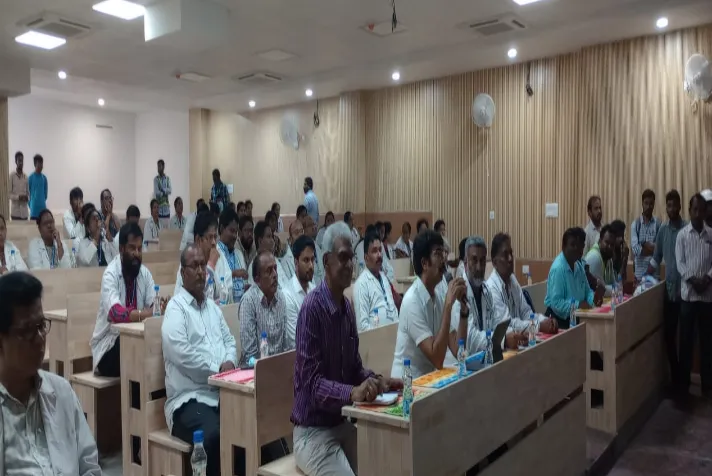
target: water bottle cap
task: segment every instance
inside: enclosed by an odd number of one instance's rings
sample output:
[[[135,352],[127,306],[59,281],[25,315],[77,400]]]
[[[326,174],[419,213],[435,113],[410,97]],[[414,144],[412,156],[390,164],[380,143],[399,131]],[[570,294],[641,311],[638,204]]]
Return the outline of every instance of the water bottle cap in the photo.
[[[464,339],[459,339],[458,343],[460,346],[464,346]]]
[[[202,430],[195,430],[193,434],[193,442],[194,444],[203,443],[204,441],[204,434]]]
[[[159,285],[154,285],[154,291],[158,292],[160,288],[159,289]]]
[[[411,361],[409,361],[411,360],[406,358],[405,360],[404,358],[404,365],[406,366],[410,366]]]
[[[10,254],[13,255],[15,254],[15,250],[13,250],[15,249],[11,250]]]
[[[263,331],[261,335],[262,338],[267,338],[267,334],[266,331]]]
[[[535,313],[530,313],[530,319],[533,320],[536,318]]]
[[[488,337],[488,338],[492,336],[492,330],[488,329],[486,332],[486,337]]]
[[[75,252],[76,250],[76,248],[74,247],[72,247],[72,252]]]
[[[224,276],[221,276],[220,279],[221,282],[224,282],[225,280]]]
[[[373,313],[378,314],[378,308],[374,308],[372,311]]]

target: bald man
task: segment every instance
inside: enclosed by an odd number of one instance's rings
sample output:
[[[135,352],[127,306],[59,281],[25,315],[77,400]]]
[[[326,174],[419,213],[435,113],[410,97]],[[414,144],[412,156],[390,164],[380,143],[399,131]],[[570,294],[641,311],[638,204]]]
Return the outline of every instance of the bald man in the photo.
[[[291,248],[298,237],[304,235],[304,227],[301,220],[297,219],[292,222],[289,227],[289,237],[287,241],[287,248],[285,254],[280,260],[283,268],[286,273],[285,279],[289,279],[295,275],[295,269],[294,256]]]

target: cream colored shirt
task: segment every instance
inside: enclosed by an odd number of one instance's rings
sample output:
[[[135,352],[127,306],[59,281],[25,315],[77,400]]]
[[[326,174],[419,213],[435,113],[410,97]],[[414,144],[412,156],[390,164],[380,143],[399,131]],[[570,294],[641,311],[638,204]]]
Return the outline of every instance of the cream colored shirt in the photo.
[[[29,215],[28,201],[20,201],[18,196],[23,195],[29,197],[28,177],[24,173],[18,176],[15,170],[10,175],[10,184],[9,197],[11,201],[11,217],[19,217],[17,218],[27,219]]]
[[[367,268],[357,279],[354,286],[354,305],[357,323],[359,331],[364,331],[370,329],[372,325],[371,318],[371,314],[374,309],[378,309],[379,319],[379,326],[390,324],[398,321],[398,311],[395,305],[389,281],[384,273],[380,272],[378,278],[372,273]]]
[[[316,287],[313,282],[309,282],[306,293],[300,284],[298,277],[294,275],[283,289],[283,292],[286,304],[286,327],[288,344],[291,349],[295,347],[296,330],[298,315],[306,295]]]

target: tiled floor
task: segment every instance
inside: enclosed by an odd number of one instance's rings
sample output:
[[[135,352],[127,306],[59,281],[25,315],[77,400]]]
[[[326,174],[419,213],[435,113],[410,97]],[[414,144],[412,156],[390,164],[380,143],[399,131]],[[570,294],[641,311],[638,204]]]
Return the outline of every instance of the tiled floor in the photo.
[[[654,414],[620,457],[608,476],[668,476],[673,475],[696,476],[708,476],[712,474],[712,402],[693,396],[689,404],[680,405],[668,399],[664,400]]]

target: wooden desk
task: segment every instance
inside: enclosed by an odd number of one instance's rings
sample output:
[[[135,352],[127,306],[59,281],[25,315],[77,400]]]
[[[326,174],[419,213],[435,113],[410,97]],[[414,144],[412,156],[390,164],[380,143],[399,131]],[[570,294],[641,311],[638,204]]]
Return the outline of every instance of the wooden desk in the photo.
[[[617,306],[614,312],[601,313],[590,311],[577,311],[580,323],[586,323],[587,335],[587,346],[586,361],[587,367],[586,392],[587,426],[615,436],[622,427],[648,399],[661,389],[667,375],[666,358],[663,336],[663,309],[665,286],[663,282],[643,293]]]
[[[585,326],[578,326],[469,377],[429,394],[414,402],[410,420],[352,406],[343,407],[343,415],[358,419],[357,434],[359,475],[408,475],[419,476],[462,475],[504,444],[509,442],[508,449],[493,463],[480,473],[487,476],[501,475],[514,476],[532,474],[532,468],[536,468],[535,474],[572,475],[583,474],[586,468],[585,398],[581,392],[585,379]],[[549,362],[557,362],[554,372]],[[556,442],[554,451],[551,442]]]
[[[399,294],[405,294],[410,287],[415,281],[418,278],[415,276],[409,276],[405,277],[395,278],[394,287]]]

